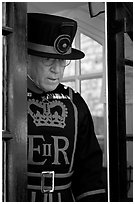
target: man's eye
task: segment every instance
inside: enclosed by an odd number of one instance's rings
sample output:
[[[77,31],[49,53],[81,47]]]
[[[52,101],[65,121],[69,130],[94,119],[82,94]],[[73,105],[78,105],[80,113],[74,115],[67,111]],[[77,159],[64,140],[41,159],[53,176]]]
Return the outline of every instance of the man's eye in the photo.
[[[53,63],[54,61],[54,59],[48,58],[47,57],[47,62]]]
[[[48,61],[50,60],[50,58],[46,58],[43,60]]]

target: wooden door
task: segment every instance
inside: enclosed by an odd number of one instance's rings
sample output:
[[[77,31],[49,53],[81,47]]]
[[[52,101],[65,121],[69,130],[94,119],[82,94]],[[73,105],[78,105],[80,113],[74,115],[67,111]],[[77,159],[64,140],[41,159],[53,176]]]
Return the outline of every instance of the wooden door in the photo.
[[[26,46],[26,16],[27,8],[26,3],[15,3],[4,2],[2,6],[2,23],[3,45],[3,133],[2,137],[3,141],[3,201],[14,202],[22,202],[27,200],[26,190],[27,182],[27,124],[27,80],[27,66],[26,61],[27,57]]]
[[[108,65],[108,96],[109,130],[109,172],[110,182],[109,180],[110,186],[110,201],[115,202],[122,201],[120,202],[131,201],[128,197],[128,189],[129,183],[127,175],[128,171],[127,160],[127,141],[128,137],[127,136],[126,104],[126,96],[125,81],[126,65],[132,66],[133,62],[125,58],[125,46],[124,33],[128,34],[132,41],[133,39],[133,2],[108,2],[107,5],[107,55],[108,61],[107,59]]]

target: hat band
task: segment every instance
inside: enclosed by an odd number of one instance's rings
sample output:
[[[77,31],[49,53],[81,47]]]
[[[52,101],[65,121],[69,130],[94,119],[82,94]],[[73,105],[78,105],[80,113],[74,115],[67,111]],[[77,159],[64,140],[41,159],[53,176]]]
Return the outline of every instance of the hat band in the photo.
[[[50,46],[38,44],[34,43],[28,42],[28,48],[36,51],[48,53],[53,54],[58,54],[58,53],[53,46]],[[71,52],[71,46],[66,53],[62,54],[63,55],[72,53]]]

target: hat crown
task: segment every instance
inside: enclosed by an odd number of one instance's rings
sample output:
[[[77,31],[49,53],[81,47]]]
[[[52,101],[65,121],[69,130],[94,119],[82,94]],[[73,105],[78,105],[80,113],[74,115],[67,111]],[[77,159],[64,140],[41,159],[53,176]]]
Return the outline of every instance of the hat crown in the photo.
[[[29,13],[28,16],[28,40],[29,42],[38,44],[50,46],[54,46],[57,51],[61,53],[61,54],[65,52],[66,53],[71,46],[77,29],[77,24],[74,20],[58,16],[51,15],[47,14],[35,13]]]
[[[78,50],[72,48],[72,43],[76,33],[77,29],[77,23],[75,20],[64,17],[47,14],[39,13],[28,13],[27,16],[28,46],[28,53],[34,55],[44,57],[54,58],[69,59],[80,59],[84,57],[84,53]]]

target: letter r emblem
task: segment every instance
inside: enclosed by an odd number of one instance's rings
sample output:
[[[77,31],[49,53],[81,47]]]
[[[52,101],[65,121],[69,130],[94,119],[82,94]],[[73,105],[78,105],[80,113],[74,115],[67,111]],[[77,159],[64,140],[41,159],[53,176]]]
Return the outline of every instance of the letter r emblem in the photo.
[[[69,146],[69,142],[67,138],[63,136],[51,136],[54,140],[54,162],[52,164],[58,165],[62,164],[59,162],[59,153],[61,152],[63,154],[65,161],[66,164],[70,164],[69,163],[66,151],[67,150]],[[65,142],[65,146],[63,148],[59,148],[59,144],[60,140],[63,140]]]

